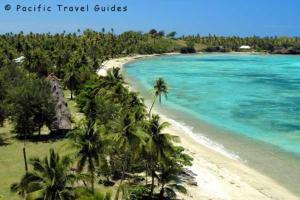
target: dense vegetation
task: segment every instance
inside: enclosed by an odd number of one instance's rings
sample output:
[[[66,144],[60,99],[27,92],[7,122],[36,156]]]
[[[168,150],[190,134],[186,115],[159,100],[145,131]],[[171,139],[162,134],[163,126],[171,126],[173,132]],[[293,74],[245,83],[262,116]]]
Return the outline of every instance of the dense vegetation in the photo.
[[[185,40],[187,42],[192,42],[199,45],[198,46],[197,50],[212,52],[221,52],[240,51],[240,47],[243,45],[248,45],[255,51],[263,51],[271,53],[282,54],[300,54],[300,37],[260,37],[256,36],[250,37],[238,37],[236,36],[228,37],[212,35],[207,36],[193,35],[191,36],[183,36],[179,39]]]
[[[23,199],[111,199],[112,195],[116,199],[176,199],[176,191],[187,193],[181,178],[186,166],[191,165],[191,158],[184,153],[184,149],[174,144],[176,137],[164,132],[169,124],[161,121],[159,116],[151,113],[152,109],[156,102],[161,102],[168,93],[168,87],[163,78],[156,80],[153,88],[155,92],[152,106],[148,112],[139,94],[129,90],[119,70],[115,68],[109,71],[106,77],[98,77],[96,71],[102,63],[111,58],[133,54],[159,54],[169,52],[193,53],[197,50],[216,51],[227,51],[238,50],[241,45],[251,45],[255,50],[275,52],[277,48],[289,49],[290,53],[300,50],[299,38],[265,38],[251,37],[247,38],[210,36],[206,37],[194,36],[175,38],[177,32],[172,32],[166,35],[163,31],[158,31],[154,29],[145,34],[131,31],[116,35],[112,30],[108,32],[97,32],[89,30],[72,34],[10,34],[0,35],[0,126],[9,123],[14,137],[13,141],[19,145],[18,140],[23,142],[23,157],[25,168],[25,173],[17,183],[11,183],[11,191],[17,193]],[[53,134],[50,124],[55,120],[55,106],[51,94],[50,88],[46,78],[49,74],[53,74],[60,79],[65,89],[70,90],[70,99],[75,101],[78,110],[84,115],[82,121],[76,121],[75,128],[66,135],[66,148],[70,149],[67,155],[60,155],[56,149],[51,149],[47,157],[26,158],[26,142],[34,140],[39,140],[43,138],[42,129],[48,130],[49,135]],[[0,134],[0,146],[13,144]],[[105,188],[113,187],[113,195],[105,189],[99,193],[99,184]]]
[[[179,51],[182,46],[172,39],[174,33],[167,37],[161,32],[152,31],[148,34],[129,32],[117,36],[111,32],[107,33],[88,30],[81,34],[59,34],[55,35],[45,34],[8,34],[0,36],[1,56],[0,77],[1,103],[0,112],[1,126],[6,122],[12,123],[12,131],[18,139],[24,141],[23,150],[23,158],[25,166],[25,173],[17,183],[11,183],[11,191],[17,193],[21,198],[28,199],[111,199],[111,194],[102,190],[102,194],[99,193],[97,185],[114,186],[115,190],[113,194],[116,199],[153,199],[176,198],[176,191],[186,192],[180,179],[184,167],[191,164],[191,158],[185,154],[183,148],[176,146],[173,142],[175,137],[163,132],[169,124],[161,122],[159,116],[148,114],[142,99],[136,93],[129,91],[123,78],[118,69],[113,69],[104,77],[98,77],[95,72],[105,60],[113,57],[137,53],[148,54]],[[51,94],[50,88],[46,78],[50,74],[54,74],[61,79],[64,87],[71,91],[70,99],[74,99],[80,112],[84,113],[84,119],[76,123],[74,129],[67,134],[67,147],[72,151],[67,155],[60,156],[54,148],[50,150],[49,155],[45,157],[27,158],[26,151],[26,143],[30,140],[42,139],[41,130],[47,126],[52,135],[50,124],[55,118],[55,107]],[[155,99],[167,93],[167,86],[163,79],[159,79],[154,87],[156,91]],[[20,62],[14,59],[24,55],[24,60]]]

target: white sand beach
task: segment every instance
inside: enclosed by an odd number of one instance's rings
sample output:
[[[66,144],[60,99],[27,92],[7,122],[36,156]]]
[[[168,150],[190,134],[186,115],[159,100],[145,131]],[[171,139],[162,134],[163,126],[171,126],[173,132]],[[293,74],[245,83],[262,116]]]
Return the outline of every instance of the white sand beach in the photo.
[[[181,126],[177,124],[166,116],[162,116],[162,120],[171,123],[171,127],[166,132],[179,136],[180,140],[180,145],[186,149],[186,152],[194,158],[193,165],[190,169],[196,174],[197,186],[193,186],[187,185],[188,195],[180,196],[184,199],[207,200],[271,200],[289,200],[300,199],[278,183],[266,176],[245,165],[243,162],[226,156],[198,142]],[[100,70],[96,73],[99,75],[106,75],[106,71],[113,67],[117,67],[122,68],[124,64],[139,59],[158,55],[136,55],[134,56],[112,59],[104,63]]]

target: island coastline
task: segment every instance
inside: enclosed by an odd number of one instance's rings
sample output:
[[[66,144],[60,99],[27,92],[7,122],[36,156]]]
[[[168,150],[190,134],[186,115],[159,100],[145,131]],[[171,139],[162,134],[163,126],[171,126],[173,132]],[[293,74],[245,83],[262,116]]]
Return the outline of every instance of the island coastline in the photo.
[[[192,156],[194,160],[191,169],[196,175],[197,186],[187,185],[188,195],[180,196],[185,199],[255,199],[299,199],[298,197],[269,177],[249,167],[239,160],[228,157],[217,152],[198,142],[181,127],[175,124],[173,120],[163,115],[161,115],[163,121],[169,122],[172,125],[165,131],[180,137],[180,141],[179,145],[183,146],[188,154]],[[111,59],[103,63],[103,65],[97,72],[98,75],[106,76],[106,71],[116,66],[122,70],[126,64],[142,59],[151,58],[157,56],[166,56],[177,55],[180,53],[172,53],[160,55],[156,54],[150,55],[136,55],[119,58]],[[136,90],[135,86],[130,85],[130,90]],[[153,112],[160,113],[157,109]]]

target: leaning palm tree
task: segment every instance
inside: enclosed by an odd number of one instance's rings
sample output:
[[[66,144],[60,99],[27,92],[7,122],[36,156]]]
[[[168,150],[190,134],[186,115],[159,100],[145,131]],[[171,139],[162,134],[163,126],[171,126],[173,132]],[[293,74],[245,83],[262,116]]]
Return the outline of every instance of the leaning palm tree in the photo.
[[[73,186],[74,181],[76,180],[76,176],[69,170],[71,163],[70,157],[64,157],[60,158],[59,154],[55,153],[53,149],[50,149],[50,158],[46,157],[43,161],[38,158],[31,159],[31,163],[33,167],[33,172],[29,172],[25,174],[19,183],[12,184],[11,189],[14,192],[18,192],[18,194],[24,198],[28,195],[32,193],[40,194],[38,199],[53,200],[70,200],[75,198],[75,194]]]
[[[151,117],[151,112],[155,103],[157,98],[159,98],[159,102],[161,103],[162,95],[163,95],[167,98],[168,91],[168,87],[166,83],[163,78],[158,78],[156,81],[154,86],[155,96],[154,100],[150,108],[149,113],[149,120]]]
[[[101,155],[103,149],[102,142],[100,138],[100,134],[95,126],[95,123],[91,121],[87,121],[89,122],[82,122],[82,123],[79,128],[76,129],[72,132],[69,135],[73,142],[73,146],[77,149],[76,156],[77,161],[78,159],[77,168],[78,172],[82,172],[85,168],[86,167],[90,175],[91,185],[91,190],[93,194],[94,192],[94,184],[95,180],[96,168],[99,167],[100,161],[100,153]]]
[[[176,137],[166,133],[162,133],[163,129],[167,128],[170,125],[166,122],[161,123],[159,122],[160,118],[158,115],[153,115],[147,127],[147,131],[150,136],[149,140],[147,142],[147,148],[150,160],[150,170],[152,179],[151,186],[151,195],[153,194],[154,186],[154,181],[156,174],[155,170],[158,163],[159,162],[164,162],[167,158],[168,153],[172,153],[174,151],[173,147],[172,142]]]

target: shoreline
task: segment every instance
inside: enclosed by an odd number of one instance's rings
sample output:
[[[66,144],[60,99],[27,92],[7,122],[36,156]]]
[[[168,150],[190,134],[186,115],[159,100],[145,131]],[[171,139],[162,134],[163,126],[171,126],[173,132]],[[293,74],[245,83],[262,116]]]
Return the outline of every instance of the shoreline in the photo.
[[[194,158],[193,165],[190,169],[196,174],[197,174],[196,179],[198,186],[193,186],[187,185],[188,195],[183,195],[179,194],[179,197],[186,199],[231,199],[235,200],[270,199],[287,199],[291,200],[299,198],[272,179],[254,170],[238,160],[230,158],[198,142],[182,127],[174,123],[174,121],[166,116],[160,115],[162,120],[170,123],[172,125],[165,131],[180,137],[180,141],[179,145],[183,146],[188,154]],[[106,75],[107,70],[113,67],[118,67],[122,70],[124,65],[139,59],[152,58],[150,57],[160,56],[156,54],[154,55],[137,55],[113,59],[110,60],[104,63],[100,70],[96,71],[98,75]],[[173,53],[169,54],[162,54],[166,56],[175,55],[179,55],[179,53]],[[134,90],[134,86],[130,88]],[[156,108],[154,112],[158,112]]]

